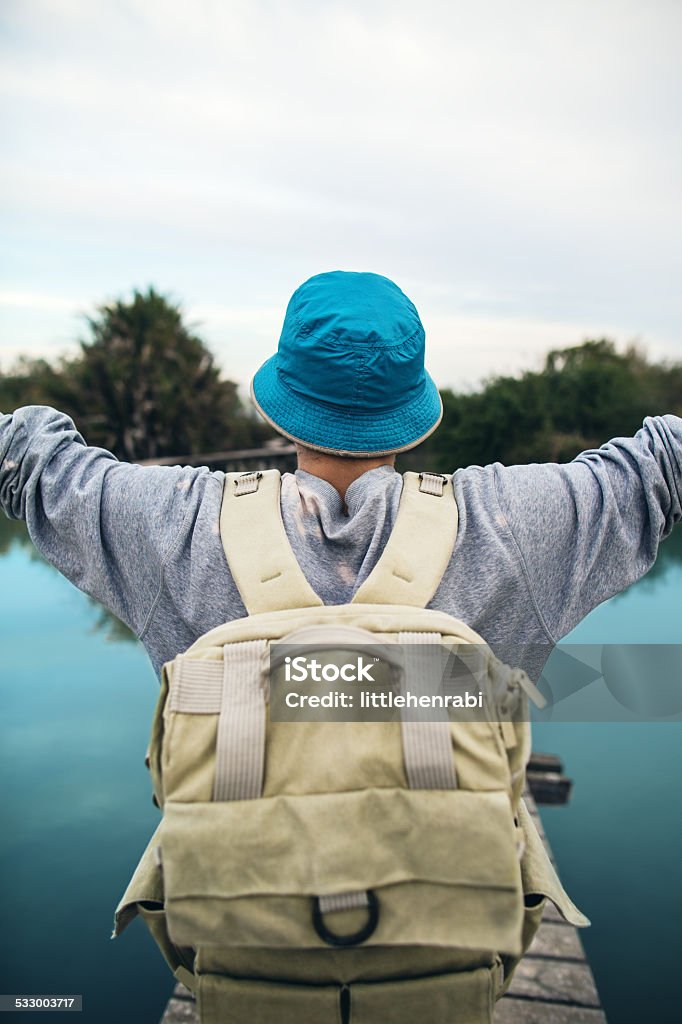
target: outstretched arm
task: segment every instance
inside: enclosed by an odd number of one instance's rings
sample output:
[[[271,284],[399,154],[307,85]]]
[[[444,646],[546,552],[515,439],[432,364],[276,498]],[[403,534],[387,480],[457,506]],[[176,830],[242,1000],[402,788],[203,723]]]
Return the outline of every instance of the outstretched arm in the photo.
[[[29,406],[0,417],[0,506],[9,517],[26,520],[31,539],[42,555],[83,591],[103,603],[140,636],[151,613],[161,585],[164,564],[180,534],[183,523],[195,513],[208,471],[177,467],[143,467],[122,463],[106,450],[88,447],[69,417],[49,407]]]
[[[626,588],[650,569],[656,559],[659,543],[682,517],[682,418],[670,415],[646,419],[641,430],[632,438],[616,438],[600,448],[584,452],[570,463],[504,467],[498,464],[494,471],[499,506],[515,541],[547,632],[557,642],[598,604]]]

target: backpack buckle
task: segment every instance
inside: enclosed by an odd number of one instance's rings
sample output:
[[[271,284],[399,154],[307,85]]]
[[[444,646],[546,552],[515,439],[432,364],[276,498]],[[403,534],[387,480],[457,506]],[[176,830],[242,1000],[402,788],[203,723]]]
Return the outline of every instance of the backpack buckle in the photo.
[[[256,492],[263,474],[259,471],[250,471],[240,475],[235,481],[235,496],[239,496]]]
[[[425,493],[436,496],[442,497],[445,484],[448,478],[442,474],[436,474],[427,472],[419,473],[419,491]]]

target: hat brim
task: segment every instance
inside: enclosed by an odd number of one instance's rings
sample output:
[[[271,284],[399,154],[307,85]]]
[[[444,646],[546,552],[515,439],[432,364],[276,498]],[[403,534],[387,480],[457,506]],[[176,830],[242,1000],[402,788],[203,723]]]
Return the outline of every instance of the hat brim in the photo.
[[[277,354],[260,366],[251,383],[251,396],[261,416],[283,436],[317,451],[347,457],[377,457],[407,451],[424,441],[439,425],[443,414],[442,402],[436,385],[425,371],[421,393],[405,405],[386,413],[362,412],[303,399],[285,385],[277,372]]]

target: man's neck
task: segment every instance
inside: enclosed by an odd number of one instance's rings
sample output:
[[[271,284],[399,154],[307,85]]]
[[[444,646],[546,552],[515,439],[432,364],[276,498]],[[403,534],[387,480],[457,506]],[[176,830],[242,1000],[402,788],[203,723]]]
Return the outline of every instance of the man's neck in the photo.
[[[395,455],[372,458],[362,458],[358,459],[327,455],[313,451],[297,444],[298,468],[330,483],[344,500],[347,488],[364,473],[381,466],[393,466],[395,461]]]

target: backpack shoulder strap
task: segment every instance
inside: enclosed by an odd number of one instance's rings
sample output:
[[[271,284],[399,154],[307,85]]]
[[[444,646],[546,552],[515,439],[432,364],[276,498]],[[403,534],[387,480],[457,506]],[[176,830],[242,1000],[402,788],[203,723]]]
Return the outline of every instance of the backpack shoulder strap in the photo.
[[[434,595],[454,549],[458,525],[458,513],[451,476],[444,476],[436,474],[407,472],[404,476],[403,488],[396,520],[384,550],[374,568],[352,599],[352,603],[395,604],[424,608]]]
[[[286,534],[281,514],[280,501],[281,480],[279,470],[226,474],[220,516],[220,534],[228,564],[248,614],[323,605],[322,601],[310,586],[295,557]]]

